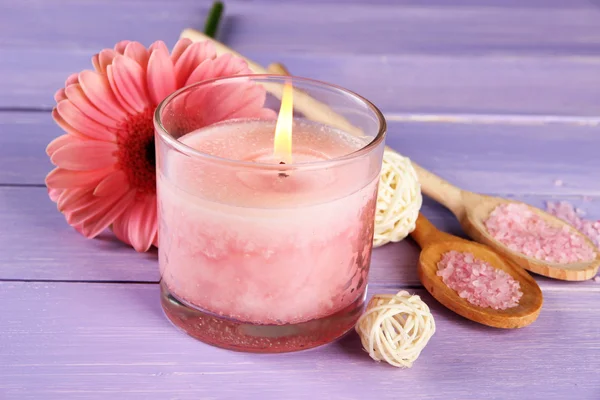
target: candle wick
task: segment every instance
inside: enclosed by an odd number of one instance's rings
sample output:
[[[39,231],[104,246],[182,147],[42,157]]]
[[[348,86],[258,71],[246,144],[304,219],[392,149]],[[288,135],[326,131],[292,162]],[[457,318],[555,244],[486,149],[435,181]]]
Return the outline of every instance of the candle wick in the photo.
[[[286,177],[290,176],[288,174],[284,172],[281,172],[277,175],[280,177]],[[278,164],[283,165],[287,164],[283,161],[282,161]]]

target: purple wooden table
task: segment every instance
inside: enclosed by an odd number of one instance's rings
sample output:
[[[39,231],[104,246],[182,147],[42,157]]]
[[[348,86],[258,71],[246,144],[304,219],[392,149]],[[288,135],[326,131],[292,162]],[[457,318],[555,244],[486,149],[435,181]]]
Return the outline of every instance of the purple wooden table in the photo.
[[[565,283],[537,277],[546,300],[539,319],[530,327],[513,331],[496,330],[472,323],[444,309],[422,289],[415,272],[418,248],[409,240],[375,250],[369,289],[371,294],[407,289],[418,294],[431,306],[439,329],[412,369],[401,370],[373,362],[362,349],[355,333],[329,346],[302,353],[279,355],[258,355],[230,352],[202,344],[175,330],[163,316],[159,304],[156,253],[140,254],[105,237],[89,242],[70,229],[47,197],[43,178],[51,167],[44,152],[45,145],[61,131],[51,120],[52,95],[70,73],[90,67],[90,55],[126,37],[147,44],[163,38],[171,47],[184,27],[200,27],[210,3],[197,0],[92,0],[83,2],[58,0],[6,0],[0,3],[0,268],[0,399],[402,399],[600,399],[600,283]],[[518,198],[540,207],[549,199],[567,199],[586,209],[591,217],[600,218],[600,3],[596,0],[372,0],[368,6],[361,0],[229,1],[220,39],[260,63],[282,61],[296,74],[330,81],[357,91],[378,104],[389,120],[388,144],[465,189]],[[457,223],[446,210],[426,200],[423,212],[441,228],[460,234]]]

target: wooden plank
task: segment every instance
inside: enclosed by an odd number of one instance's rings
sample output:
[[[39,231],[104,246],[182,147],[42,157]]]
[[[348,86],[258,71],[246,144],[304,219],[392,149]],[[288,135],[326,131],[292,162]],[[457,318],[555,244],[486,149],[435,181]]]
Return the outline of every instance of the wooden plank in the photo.
[[[159,278],[156,252],[141,254],[118,242],[107,232],[95,240],[87,240],[69,226],[48,197],[46,189],[39,187],[5,187],[0,189],[0,224],[3,228],[0,234],[0,249],[0,279],[57,280],[142,281],[158,282]]]
[[[515,125],[511,123],[472,123],[399,121],[389,120],[387,144],[465,189],[488,193],[567,195],[600,195],[600,186],[594,183],[600,181],[600,158],[596,156],[600,136],[600,125],[585,126],[568,124]],[[0,149],[0,184],[43,184],[46,174],[53,168],[45,152],[46,145],[62,132],[47,113],[0,112],[0,131],[9,133],[2,136],[2,145]],[[555,180],[562,180],[564,184],[560,187],[555,185]]]
[[[0,112],[0,184],[28,184],[39,185],[44,184],[45,176],[54,168],[45,152],[46,145],[56,137],[64,133],[53,121],[50,112]]]
[[[474,124],[406,122],[396,123],[391,121],[386,143],[393,148],[456,185],[468,190],[484,193],[511,194],[582,195],[600,195],[600,186],[594,183],[600,181],[600,160],[595,150],[600,139],[600,126],[579,126],[559,124],[545,124],[520,126],[500,123],[492,124]],[[562,180],[562,186],[556,186],[556,180]]]
[[[475,6],[489,8],[522,9],[534,9],[541,8],[546,9],[550,8],[555,9],[590,9],[590,0],[529,0],[525,1],[513,0],[487,0],[483,1],[479,0],[372,0],[368,4],[379,6],[392,6],[403,7],[410,6],[456,8]],[[302,0],[302,4],[313,5],[316,3],[321,4],[327,4],[338,7],[353,4],[364,4],[364,0]],[[244,0],[250,3],[266,3],[289,4],[299,3],[297,0]],[[208,5],[211,1],[183,0],[172,0],[172,3],[180,3],[187,4],[191,3],[202,4],[208,11]],[[119,4],[124,0],[104,0],[105,3]],[[155,2],[159,3],[164,0],[145,0],[145,2]]]
[[[4,229],[0,237],[0,248],[5,249],[0,255],[0,280],[107,281],[159,282],[159,276],[156,253],[141,254],[115,241],[109,231],[96,240],[87,240],[68,226],[61,215],[47,197],[45,188],[33,187],[0,187],[0,224]],[[410,239],[399,243],[387,245],[374,251],[369,280],[371,284],[392,287],[420,285],[416,271],[419,249]],[[459,225],[451,214],[439,205],[426,200],[423,211],[439,228],[458,235],[463,235]],[[549,290],[586,290],[590,288],[600,288],[598,284],[593,281],[571,283],[536,277],[543,288]],[[589,212],[590,218],[600,219],[600,198],[595,198],[593,202],[585,202],[580,199],[569,199]],[[526,196],[517,198],[537,206],[543,206],[547,197]]]
[[[384,111],[390,113],[429,113],[548,114],[586,116],[600,116],[597,105],[600,101],[600,59],[597,55],[584,57],[485,55],[408,55],[404,54],[366,55],[357,50],[355,54],[329,54],[325,57],[321,54],[308,51],[278,50],[265,45],[265,49],[245,51],[245,55],[265,65],[275,61],[284,62],[294,74],[334,83],[350,89],[368,98]],[[5,78],[0,81],[0,108],[50,108],[54,106],[53,94],[71,73],[92,68],[90,58],[104,46],[99,46],[86,49],[37,49],[29,47],[0,49],[0,74]]]
[[[336,83],[362,93],[388,112],[460,112],[556,114],[598,116],[596,105],[600,102],[598,71],[600,67],[600,27],[596,22],[600,10],[584,2],[569,3],[554,1],[547,7],[538,2],[523,4],[495,0],[484,5],[463,1],[455,8],[436,0],[421,4],[408,1],[402,5],[380,5],[375,7],[353,4],[345,6],[343,17],[337,12],[340,4],[323,4],[315,8],[289,3],[275,5],[271,2],[228,2],[226,21],[221,39],[248,56],[266,64],[278,60],[286,62],[294,73]],[[54,1],[26,1],[3,5],[7,22],[0,27],[0,73],[5,77],[0,84],[0,107],[52,107],[51,95],[70,73],[89,67],[92,54],[124,38],[137,39],[147,44],[158,39],[164,39],[172,45],[183,27],[199,25],[209,5],[186,1],[171,2],[167,9],[160,2],[152,2],[140,10],[135,0],[108,4],[102,1],[71,2],[66,10]],[[42,13],[45,18],[26,23]],[[74,28],[80,33],[75,37],[70,33]],[[104,29],[109,20],[114,28]],[[370,29],[355,29],[366,25]],[[272,32],[287,32],[273,36]]]
[[[277,355],[262,355],[232,352],[211,347],[191,339],[170,325],[161,312],[157,285],[34,283],[0,283],[0,360],[0,393],[4,399],[104,399],[111,397],[134,399],[224,399],[245,398],[259,392],[261,399],[290,399],[323,398],[339,400],[376,398],[381,399],[414,398],[425,399],[520,399],[525,398],[596,400],[600,393],[597,381],[600,360],[597,356],[600,325],[596,309],[598,292],[546,292],[544,307],[538,320],[528,328],[508,331],[489,328],[468,321],[443,308],[423,290],[415,290],[431,307],[437,326],[436,333],[411,370],[400,370],[374,362],[365,354],[355,333],[333,344],[307,352]],[[391,291],[370,287],[372,293]]]
[[[318,58],[310,55],[284,54],[277,59],[283,62],[296,74],[334,83],[354,91],[368,98],[386,113],[462,113],[517,114],[548,114],[586,116],[600,116],[599,108],[592,106],[600,103],[600,71],[600,57],[538,57],[495,55],[482,56],[396,55],[371,56],[367,55],[339,56],[334,55]],[[273,60],[273,54],[270,58],[264,57],[266,65]]]
[[[499,54],[541,54],[552,55],[597,54],[600,49],[600,10],[591,3],[577,1],[573,7],[542,7],[538,1],[531,7],[503,6],[503,2],[497,0],[484,4],[463,2],[461,7],[442,6],[440,1],[421,3],[379,5],[375,7],[365,4],[345,4],[341,13],[339,4],[324,3],[317,6],[308,6],[301,2],[278,3],[257,1],[233,1],[227,1],[227,18],[221,32],[222,38],[243,52],[267,49],[271,51],[318,52],[326,54],[345,52],[356,53]],[[89,50],[109,46],[125,38],[147,42],[162,39],[172,43],[184,27],[201,27],[211,1],[178,1],[169,3],[147,2],[142,8],[137,0],[108,2],[102,1],[27,0],[3,4],[4,23],[0,27],[0,47],[68,48]]]

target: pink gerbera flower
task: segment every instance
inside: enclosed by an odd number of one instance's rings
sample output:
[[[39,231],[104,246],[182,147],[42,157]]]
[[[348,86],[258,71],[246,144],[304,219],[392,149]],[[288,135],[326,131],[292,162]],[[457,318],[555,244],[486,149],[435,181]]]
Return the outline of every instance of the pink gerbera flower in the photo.
[[[54,120],[67,133],[52,141],[47,148],[47,152],[56,168],[45,177],[50,198],[57,203],[58,209],[65,215],[67,222],[88,238],[93,238],[110,226],[119,239],[131,245],[138,251],[146,251],[157,242],[157,213],[153,113],[158,103],[177,89],[196,82],[218,77],[251,73],[243,59],[227,55],[217,56],[213,45],[208,42],[193,43],[187,39],[181,39],[170,54],[163,41],[156,42],[147,49],[138,42],[122,41],[113,48],[103,50],[91,59],[95,70],[86,70],[70,76],[62,89],[55,94],[57,104],[52,113]]]

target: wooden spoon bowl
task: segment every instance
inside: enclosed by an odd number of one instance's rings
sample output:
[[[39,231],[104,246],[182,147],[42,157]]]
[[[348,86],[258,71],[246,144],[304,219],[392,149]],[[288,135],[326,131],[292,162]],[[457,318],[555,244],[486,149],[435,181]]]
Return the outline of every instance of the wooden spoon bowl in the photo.
[[[567,263],[555,263],[536,259],[512,250],[491,236],[483,224],[493,210],[499,205],[509,203],[526,204],[521,202],[466,192],[463,195],[464,203],[468,209],[460,222],[463,229],[474,240],[492,247],[499,253],[506,257],[517,261],[520,266],[532,272],[549,277],[563,280],[580,281],[587,280],[595,276],[600,265],[600,254],[591,240],[563,221],[534,207],[527,205],[530,209],[553,226],[567,227],[573,233],[581,236],[589,246],[595,249],[596,258],[587,262]]]
[[[456,216],[466,234],[474,240],[488,246],[521,267],[535,273],[557,279],[572,281],[580,281],[589,279],[596,275],[600,266],[600,251],[589,238],[565,222],[533,206],[520,202],[497,197],[483,195],[459,189],[436,175],[413,163],[424,193],[445,206]],[[489,215],[498,205],[512,203],[524,204],[550,224],[561,228],[566,227],[573,233],[580,236],[595,252],[595,258],[584,262],[570,263],[554,263],[533,258],[512,250],[502,243],[491,236],[484,224]]]
[[[434,298],[446,307],[458,314],[468,319],[488,326],[500,328],[519,328],[527,326],[536,320],[540,312],[543,302],[543,295],[536,281],[524,270],[510,261],[502,257],[486,246],[473,242],[465,240],[438,230],[423,216],[419,214],[416,230],[410,235],[423,247],[419,258],[418,269],[419,278],[426,289]],[[437,276],[438,266],[443,254],[451,251],[471,253],[476,258],[504,271],[519,283],[523,294],[517,306],[503,310],[496,310],[492,308],[473,305],[444,283],[441,277]]]

